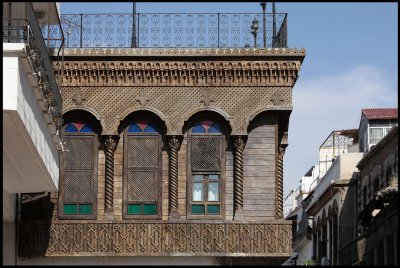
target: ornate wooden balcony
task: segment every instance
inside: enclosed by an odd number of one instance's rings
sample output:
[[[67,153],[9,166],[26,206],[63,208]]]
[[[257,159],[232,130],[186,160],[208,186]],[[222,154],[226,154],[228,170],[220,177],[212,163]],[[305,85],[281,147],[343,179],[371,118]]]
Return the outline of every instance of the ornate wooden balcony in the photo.
[[[282,219],[267,223],[246,223],[224,222],[215,223],[197,222],[159,222],[149,223],[125,222],[115,223],[83,222],[24,223],[20,224],[19,257],[49,256],[208,256],[279,257],[289,257],[291,248],[291,223]]]

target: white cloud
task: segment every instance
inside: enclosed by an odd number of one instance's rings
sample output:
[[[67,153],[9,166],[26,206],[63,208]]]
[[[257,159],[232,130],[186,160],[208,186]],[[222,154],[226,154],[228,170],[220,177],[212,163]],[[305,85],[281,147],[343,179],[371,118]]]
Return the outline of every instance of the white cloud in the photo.
[[[289,129],[289,145],[286,151],[284,161],[284,194],[299,186],[299,181],[311,166],[318,163],[318,148],[333,130],[358,128],[362,108],[388,107],[397,107],[397,92],[390,83],[390,78],[386,77],[383,71],[372,66],[362,65],[338,75],[326,76],[306,80],[298,79],[293,91],[293,111],[290,118]]]

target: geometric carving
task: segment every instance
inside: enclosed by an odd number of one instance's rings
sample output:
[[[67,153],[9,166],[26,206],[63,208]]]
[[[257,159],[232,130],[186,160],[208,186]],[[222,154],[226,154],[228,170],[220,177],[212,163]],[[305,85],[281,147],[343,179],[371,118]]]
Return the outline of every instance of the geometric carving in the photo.
[[[205,107],[206,107],[210,106],[211,102],[215,102],[213,101],[215,100],[211,99],[210,94],[210,87],[206,87],[205,90],[204,96],[202,98],[200,102],[203,103]]]
[[[146,96],[145,89],[143,88],[141,88],[141,91],[140,96],[135,99],[141,106],[147,106],[147,105],[150,101]]]
[[[72,98],[71,100],[77,105],[81,105],[86,99],[87,98],[83,97],[81,91],[78,91]]]
[[[279,91],[275,91],[273,94],[272,98],[270,99],[273,103],[274,106],[279,106],[284,102],[284,98],[281,95]]]
[[[280,223],[167,223],[135,223],[129,222],[121,223],[45,223],[20,223],[19,257],[36,256],[57,256],[61,255],[68,256],[93,256],[97,254],[111,253],[115,256],[167,256],[171,254],[181,253],[193,256],[205,255],[210,256],[232,256],[239,253],[249,256],[281,256],[286,257],[290,256],[291,240],[291,224],[286,221]]]
[[[137,101],[133,101],[145,90],[146,95],[142,103],[146,104],[146,108],[151,108],[161,113],[165,118],[167,127],[167,135],[181,134],[183,121],[188,119],[183,117],[202,108],[210,101],[210,105],[217,108],[226,113],[228,117],[233,119],[232,134],[237,135],[246,135],[247,126],[243,127],[246,121],[245,119],[255,114],[256,112],[272,106],[271,99],[274,92],[278,91],[283,100],[280,105],[291,109],[291,87],[240,86],[230,87],[212,86],[199,88],[195,86],[159,87],[135,87],[124,86],[116,88],[115,87],[91,86],[93,87],[64,87],[62,94],[64,111],[75,108],[80,108],[71,101],[71,97],[79,90],[86,96],[85,107],[96,112],[104,122],[104,126],[103,131],[107,131],[107,133],[118,133],[117,129],[120,122],[115,116],[123,117],[127,111],[144,107]],[[208,101],[205,94],[208,90],[210,97]],[[151,107],[146,100],[151,100]],[[203,98],[204,104],[198,102]]]

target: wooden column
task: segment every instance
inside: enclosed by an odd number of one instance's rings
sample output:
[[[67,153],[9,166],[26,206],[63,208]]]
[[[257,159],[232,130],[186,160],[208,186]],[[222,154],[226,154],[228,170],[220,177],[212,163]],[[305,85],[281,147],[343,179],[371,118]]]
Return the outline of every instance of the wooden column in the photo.
[[[283,218],[283,159],[286,147],[285,145],[279,144],[276,155],[276,189],[275,193],[276,207],[276,218],[279,219]]]
[[[245,144],[245,140],[244,136],[233,136],[233,143],[235,151],[234,152],[234,171],[235,169],[234,176],[234,220],[244,220],[243,211],[243,153]]]
[[[113,206],[113,201],[114,181],[114,152],[116,148],[117,141],[117,138],[113,136],[105,136],[104,143],[105,147],[105,212],[112,212]]]
[[[170,218],[178,218],[178,153],[181,142],[181,138],[178,135],[168,136],[169,153],[170,151],[169,160],[169,214]]]

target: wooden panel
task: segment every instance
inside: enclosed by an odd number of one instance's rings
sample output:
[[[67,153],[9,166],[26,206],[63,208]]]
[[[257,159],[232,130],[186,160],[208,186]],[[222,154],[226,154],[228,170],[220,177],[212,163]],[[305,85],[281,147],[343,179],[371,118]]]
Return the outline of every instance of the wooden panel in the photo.
[[[161,158],[160,147],[160,136],[151,134],[125,134],[125,142],[124,147],[126,151],[124,162],[126,164],[124,173],[123,198],[123,214],[125,218],[161,218],[161,201],[162,195],[160,171]],[[127,215],[127,209],[128,203],[157,203],[157,214],[153,215]]]
[[[98,163],[97,138],[97,134],[83,134],[69,134],[64,136],[68,149],[60,158],[62,164],[60,181],[61,185],[60,190],[60,200],[58,200],[58,214],[60,218],[69,219],[95,219],[97,216],[97,187],[98,171],[97,167]],[[92,214],[72,214],[64,215],[63,212],[64,211],[63,207],[64,203],[80,204],[85,203],[90,203],[92,206]]]
[[[274,122],[269,119],[270,123],[266,119],[253,122],[250,127],[251,131],[249,134],[244,151],[244,163],[243,172],[244,176],[243,191],[244,192],[243,205],[244,215],[246,220],[264,219],[265,220],[275,218],[275,125],[270,122]]]

